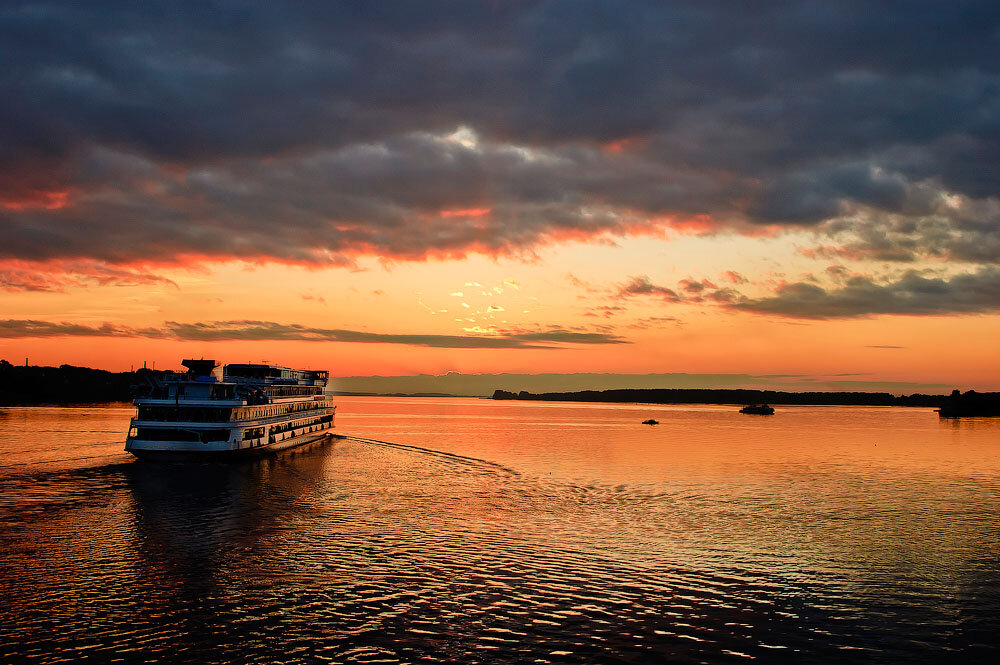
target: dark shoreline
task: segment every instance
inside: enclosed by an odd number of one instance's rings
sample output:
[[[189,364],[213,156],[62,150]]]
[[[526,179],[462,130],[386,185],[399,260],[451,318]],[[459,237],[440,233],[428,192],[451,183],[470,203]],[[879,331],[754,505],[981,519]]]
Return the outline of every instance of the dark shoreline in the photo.
[[[0,359],[0,406],[68,406],[99,405],[117,403],[127,404],[132,402],[137,392],[149,386],[151,382],[173,372],[143,368],[128,372],[116,372],[64,364],[57,367],[15,365]],[[335,395],[360,396],[420,397],[456,397],[452,394],[436,392],[402,393],[386,393],[334,391]]]
[[[974,402],[978,408],[954,415],[994,415],[994,411],[1000,412],[1000,393],[977,393],[970,391],[964,394],[938,395],[916,394],[896,396],[890,393],[848,392],[791,392],[743,389],[615,389],[617,390],[539,393],[495,391],[492,398],[498,400],[553,401],[673,404],[717,404],[734,405],[749,404],[895,406],[954,409],[956,402],[967,404]]]
[[[130,372],[114,372],[65,364],[58,367],[13,365],[5,360],[0,360],[0,406],[51,406],[120,403],[131,402],[137,389],[150,385],[150,381],[170,372],[142,369]]]
[[[1000,393],[954,392],[950,395],[915,394],[899,396],[884,392],[793,392],[740,389],[612,389],[537,393],[496,390],[491,397],[496,400],[572,401],[579,402],[626,402],[672,404],[746,404],[895,406],[941,408],[943,416],[1000,415]],[[67,365],[57,367],[13,365],[0,359],[0,406],[31,406],[90,405],[131,402],[136,392],[169,372],[142,368],[129,372],[117,372]],[[338,391],[341,395],[358,395],[416,397],[442,397],[453,396],[446,393],[369,393]]]

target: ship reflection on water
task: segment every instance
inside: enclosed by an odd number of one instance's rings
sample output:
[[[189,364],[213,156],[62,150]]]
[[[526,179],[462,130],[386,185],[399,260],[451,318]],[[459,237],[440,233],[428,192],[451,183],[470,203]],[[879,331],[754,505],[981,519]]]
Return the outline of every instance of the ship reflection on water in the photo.
[[[657,428],[641,427],[635,413],[651,407],[353,398],[343,426],[365,439],[338,439],[296,453],[235,464],[162,465],[126,462],[117,450],[89,466],[77,459],[47,460],[44,472],[0,466],[0,661],[158,660],[173,662],[583,662],[744,661],[883,662],[991,660],[1000,623],[1000,470],[997,421],[942,425],[934,412],[839,408],[782,410],[782,419],[748,419],[730,409],[656,407]],[[53,432],[63,415],[18,411],[8,419]],[[108,415],[96,412],[76,420],[81,433],[88,418],[104,423]]]
[[[144,656],[161,653],[174,660],[179,649],[185,660],[209,662],[222,653],[266,638],[268,632],[286,625],[280,610],[287,590],[281,582],[281,556],[294,556],[294,552],[281,550],[287,531],[294,523],[294,515],[309,498],[310,487],[322,476],[330,457],[318,446],[305,453],[287,453],[281,457],[227,464],[215,463],[192,465],[133,464],[123,472],[132,501],[129,516],[133,522],[126,560],[134,572],[136,589],[142,589],[141,600],[147,612],[136,612],[140,627],[149,615],[158,617],[145,628],[156,637],[134,648]],[[268,609],[259,605],[258,591],[266,590]]]
[[[303,493],[308,472],[317,470],[327,458],[321,455],[313,455],[308,459],[279,459],[271,458],[235,463],[212,463],[192,465],[135,464],[123,471],[134,502],[132,506],[134,561],[150,568],[150,574],[158,575],[156,568],[200,576],[211,576],[221,568],[229,552],[249,552],[285,521],[283,513],[296,510],[295,499]]]

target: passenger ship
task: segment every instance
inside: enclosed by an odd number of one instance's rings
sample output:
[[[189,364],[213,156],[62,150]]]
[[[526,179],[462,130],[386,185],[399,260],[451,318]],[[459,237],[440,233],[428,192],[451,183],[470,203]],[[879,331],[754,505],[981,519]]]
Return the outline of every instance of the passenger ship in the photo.
[[[324,392],[329,378],[328,371],[296,370],[269,364],[228,364],[220,369],[214,360],[189,360],[181,362],[188,371],[167,376],[164,380],[151,383],[147,395],[135,399],[137,413],[130,423],[125,450],[141,458],[230,458],[277,451],[312,442],[329,435],[334,425],[335,407],[331,397]]]

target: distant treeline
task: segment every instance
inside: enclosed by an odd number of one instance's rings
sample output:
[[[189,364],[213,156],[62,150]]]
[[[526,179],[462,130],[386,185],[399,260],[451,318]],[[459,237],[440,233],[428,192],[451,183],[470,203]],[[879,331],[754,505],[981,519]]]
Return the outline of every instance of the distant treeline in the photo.
[[[1000,415],[1000,393],[955,392],[950,395],[916,394],[897,396],[890,393],[848,392],[792,392],[734,389],[612,389],[614,390],[540,393],[495,391],[492,399],[597,402],[742,404],[910,406],[944,408],[942,415]],[[58,367],[13,365],[5,360],[0,360],[0,405],[67,404],[121,402],[132,400],[136,392],[169,372],[142,369],[132,372],[113,372],[64,364]]]
[[[618,389],[614,390],[543,393],[536,394],[523,391],[517,393],[501,390],[494,391],[493,400],[530,400],[596,402],[624,402],[678,404],[774,404],[797,405],[851,405],[941,407],[948,402],[950,396],[918,394],[899,396],[888,393],[848,392],[788,392],[765,390],[733,389]]]
[[[0,405],[72,404],[129,401],[133,398],[133,387],[149,385],[147,379],[168,373],[144,369],[133,372],[116,372],[66,365],[55,367],[13,365],[5,360],[0,360]]]

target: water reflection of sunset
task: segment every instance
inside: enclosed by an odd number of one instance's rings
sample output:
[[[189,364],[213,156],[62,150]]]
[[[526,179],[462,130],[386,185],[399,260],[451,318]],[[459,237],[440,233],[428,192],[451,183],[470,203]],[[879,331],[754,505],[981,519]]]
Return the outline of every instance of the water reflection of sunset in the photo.
[[[940,420],[929,408],[779,407],[774,417],[747,416],[728,406],[532,403],[466,399],[342,397],[338,431],[348,436],[289,455],[245,464],[149,465],[124,461],[120,442],[108,443],[108,432],[127,426],[128,409],[78,409],[10,408],[0,411],[6,422],[38,433],[31,444],[7,427],[0,439],[7,466],[0,466],[0,566],[0,617],[8,655],[44,651],[57,660],[78,660],[81,654],[201,660],[222,654],[271,660],[307,661],[316,649],[339,661],[376,651],[390,662],[437,657],[443,641],[468,652],[516,650],[542,658],[573,643],[580,662],[642,656],[711,660],[725,649],[764,659],[778,646],[821,661],[836,661],[848,646],[884,658],[984,650],[995,625],[998,420]],[[967,618],[973,638],[955,643],[956,614]],[[653,415],[660,425],[640,424]]]

